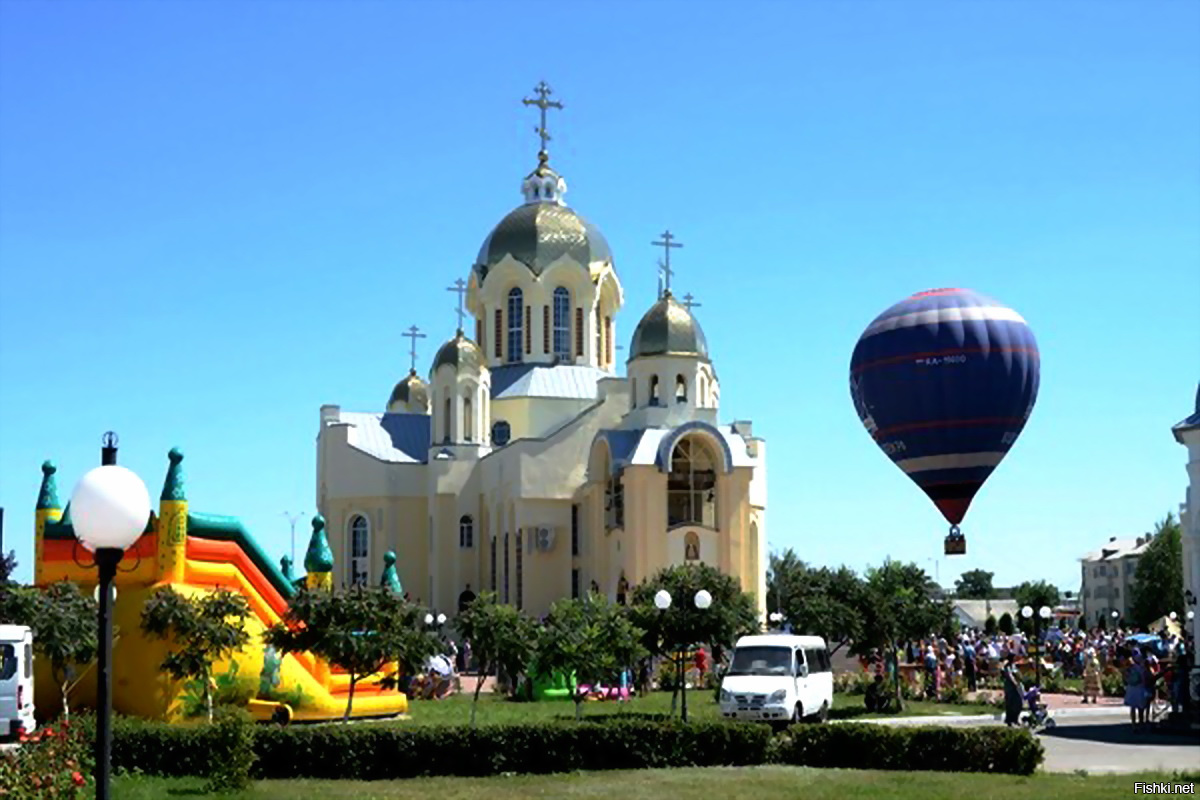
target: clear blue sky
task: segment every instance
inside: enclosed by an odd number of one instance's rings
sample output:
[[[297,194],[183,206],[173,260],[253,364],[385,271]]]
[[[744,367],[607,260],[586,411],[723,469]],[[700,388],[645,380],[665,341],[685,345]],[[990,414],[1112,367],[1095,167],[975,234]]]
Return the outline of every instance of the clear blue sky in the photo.
[[[1077,557],[1111,535],[1139,535],[1184,498],[1185,454],[1168,429],[1191,411],[1200,365],[1200,4],[1183,2],[782,2],[778,3],[6,2],[0,3],[0,481],[6,539],[30,577],[33,510],[43,458],[58,462],[62,497],[97,459],[101,432],[119,431],[122,463],[140,472],[157,498],[171,445],[183,447],[192,508],[241,516],[270,551],[282,556],[288,537],[282,511],[314,511],[317,416],[321,403],[378,411],[409,364],[402,330],[415,323],[434,335],[422,347],[422,369],[455,325],[448,285],[467,271],[489,229],[519,201],[519,179],[535,165],[534,116],[518,102],[543,78],[568,106],[553,118],[553,162],[570,181],[569,203],[606,232],[627,294],[618,329],[625,340],[655,294],[653,237],[668,226],[683,240],[675,286],[694,293],[722,384],[722,418],[750,418],[769,444],[769,541],[815,563],[862,567],[891,556],[921,563],[947,583],[963,569],[992,569],[1001,585],[1040,577],[1077,590]],[[952,562],[940,557],[945,524],[930,502],[876,448],[857,420],[848,394],[848,361],[859,332],[878,312],[912,292],[938,286],[970,286],[1018,309],[1037,332],[1043,360],[1041,396],[1022,438],[977,498],[964,526],[971,554]]]

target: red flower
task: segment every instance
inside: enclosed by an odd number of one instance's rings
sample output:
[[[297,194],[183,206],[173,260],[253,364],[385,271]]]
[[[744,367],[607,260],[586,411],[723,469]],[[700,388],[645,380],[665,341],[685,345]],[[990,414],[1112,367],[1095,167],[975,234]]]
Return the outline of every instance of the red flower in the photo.
[[[71,773],[71,777],[76,786],[81,786],[85,784],[85,778],[79,771],[75,771]]]

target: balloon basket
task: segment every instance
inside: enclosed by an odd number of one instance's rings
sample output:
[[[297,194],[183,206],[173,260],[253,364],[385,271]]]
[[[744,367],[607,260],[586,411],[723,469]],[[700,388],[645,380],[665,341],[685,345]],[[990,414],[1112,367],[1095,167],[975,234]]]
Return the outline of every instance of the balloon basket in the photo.
[[[964,536],[960,535],[956,536],[952,535],[948,535],[944,541],[944,554],[948,556],[953,555],[966,555],[966,540]]]

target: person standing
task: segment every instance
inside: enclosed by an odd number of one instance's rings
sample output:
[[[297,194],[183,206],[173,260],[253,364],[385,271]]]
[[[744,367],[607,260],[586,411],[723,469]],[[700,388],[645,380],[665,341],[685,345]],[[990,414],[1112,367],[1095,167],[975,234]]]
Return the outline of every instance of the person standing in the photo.
[[[1095,704],[1102,693],[1101,670],[1100,663],[1093,648],[1088,648],[1084,656],[1083,681],[1083,703],[1091,702]]]
[[[1137,731],[1141,717],[1141,712],[1145,690],[1145,678],[1140,654],[1135,651],[1132,656],[1125,670],[1124,675],[1125,690],[1124,705],[1129,708],[1131,724]]]
[[[970,638],[964,639],[963,650],[963,658],[964,672],[969,691],[973,692],[977,691],[976,665],[976,650]]]
[[[1015,662],[1015,655],[1009,654],[1005,659],[1002,671],[1002,677],[1004,689],[1005,709],[1005,724],[1010,727],[1018,724],[1023,701],[1023,690],[1019,674]]]

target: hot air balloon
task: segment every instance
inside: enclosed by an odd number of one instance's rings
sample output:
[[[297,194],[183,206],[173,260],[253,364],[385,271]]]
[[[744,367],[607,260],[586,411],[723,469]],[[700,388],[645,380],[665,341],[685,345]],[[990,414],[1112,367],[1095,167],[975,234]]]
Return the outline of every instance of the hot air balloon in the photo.
[[[850,373],[851,394],[859,417],[876,443],[929,497],[951,525],[944,552],[948,555],[965,553],[966,543],[959,527],[976,493],[1018,438],[1035,404],[1039,382],[1039,355],[1032,330],[1016,311],[969,289],[949,288],[919,292],[884,311],[864,330],[853,352]]]

